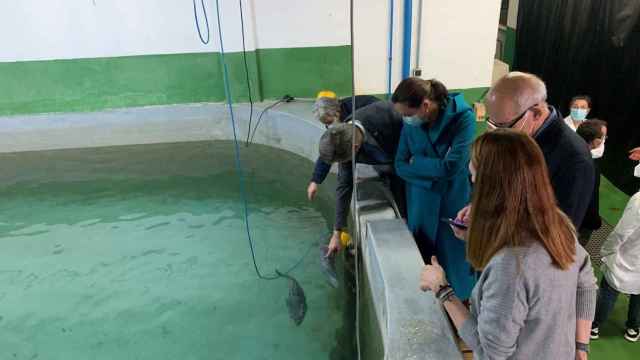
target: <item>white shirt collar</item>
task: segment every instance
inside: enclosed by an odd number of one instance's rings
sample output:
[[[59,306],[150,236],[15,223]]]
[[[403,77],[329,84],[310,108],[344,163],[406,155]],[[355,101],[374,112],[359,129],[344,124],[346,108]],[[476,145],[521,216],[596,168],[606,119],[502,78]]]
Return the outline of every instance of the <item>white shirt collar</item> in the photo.
[[[578,130],[577,129],[573,121],[573,120],[570,115],[566,117],[565,116],[564,121],[574,132]]]

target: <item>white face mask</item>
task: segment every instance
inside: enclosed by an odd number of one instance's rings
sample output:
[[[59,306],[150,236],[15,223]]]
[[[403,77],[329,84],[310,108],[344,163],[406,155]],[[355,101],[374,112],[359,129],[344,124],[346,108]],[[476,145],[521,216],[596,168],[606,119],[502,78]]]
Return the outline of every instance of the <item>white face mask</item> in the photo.
[[[605,149],[605,143],[604,141],[596,148],[591,150],[592,158],[597,159],[597,158],[601,158],[603,156]]]
[[[634,176],[640,178],[640,163],[635,167],[634,172]]]

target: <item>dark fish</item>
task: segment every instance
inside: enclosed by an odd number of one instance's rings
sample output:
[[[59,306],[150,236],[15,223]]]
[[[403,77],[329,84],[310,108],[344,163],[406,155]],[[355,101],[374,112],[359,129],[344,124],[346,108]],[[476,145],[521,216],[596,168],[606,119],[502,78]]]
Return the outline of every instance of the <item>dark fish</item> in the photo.
[[[335,265],[335,253],[330,255],[329,257],[326,257],[328,247],[325,245],[320,245],[320,260],[322,272],[324,273],[328,282],[332,287],[336,288],[338,287],[338,283]]]
[[[299,284],[297,280],[290,276],[286,274],[281,273],[276,270],[277,275],[284,278],[286,278],[290,281],[289,294],[286,303],[290,317],[297,326],[301,324],[306,314],[307,308],[306,298],[304,292],[302,288]]]

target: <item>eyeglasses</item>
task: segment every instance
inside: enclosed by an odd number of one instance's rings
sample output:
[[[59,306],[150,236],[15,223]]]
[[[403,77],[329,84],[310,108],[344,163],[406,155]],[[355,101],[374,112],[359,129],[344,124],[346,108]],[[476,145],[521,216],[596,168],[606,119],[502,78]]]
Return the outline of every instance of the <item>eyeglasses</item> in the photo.
[[[517,124],[526,114],[526,113],[534,107],[538,105],[539,104],[536,104],[528,108],[522,113],[518,116],[509,122],[504,124],[500,124],[496,123],[489,118],[487,119],[487,123],[492,127],[496,129],[507,129],[511,128]]]

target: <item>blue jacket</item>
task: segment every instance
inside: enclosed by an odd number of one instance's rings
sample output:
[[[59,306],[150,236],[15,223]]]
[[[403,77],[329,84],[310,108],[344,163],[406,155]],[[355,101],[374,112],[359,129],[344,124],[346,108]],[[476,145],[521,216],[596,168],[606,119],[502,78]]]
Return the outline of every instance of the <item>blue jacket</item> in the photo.
[[[395,166],[397,174],[406,181],[408,224],[424,257],[436,255],[457,295],[462,299],[468,299],[475,282],[475,276],[466,260],[466,251],[464,242],[456,238],[448,225],[440,221],[441,218],[455,218],[458,211],[470,202],[470,177],[468,166],[470,155],[470,148],[475,135],[475,117],[472,110],[464,100],[462,94],[450,94],[448,104],[431,127],[425,124],[404,125],[396,155]]]

